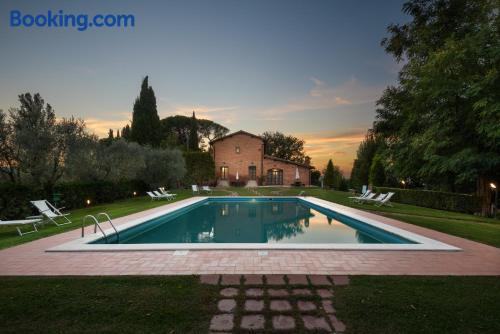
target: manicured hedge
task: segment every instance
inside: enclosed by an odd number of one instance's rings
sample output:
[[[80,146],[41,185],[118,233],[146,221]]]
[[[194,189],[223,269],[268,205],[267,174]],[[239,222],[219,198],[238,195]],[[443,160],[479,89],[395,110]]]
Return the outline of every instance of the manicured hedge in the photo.
[[[480,211],[480,199],[474,195],[455,193],[445,192],[425,190],[404,189],[383,187],[375,187],[375,191],[385,193],[390,192],[394,192],[395,194],[392,199],[395,202],[414,205],[431,208],[452,211],[468,213],[474,213]]]
[[[29,202],[31,200],[46,199],[53,203],[54,198],[53,194],[59,194],[60,200],[57,204],[58,208],[62,206],[69,210],[86,206],[85,200],[90,199],[92,204],[104,203],[126,198],[132,197],[135,190],[138,194],[143,194],[147,189],[147,185],[140,181],[129,181],[117,183],[100,181],[98,182],[81,182],[61,183],[56,185],[52,191],[39,190],[35,190],[29,186],[6,183],[0,184],[0,219],[21,219],[25,217],[36,213]]]

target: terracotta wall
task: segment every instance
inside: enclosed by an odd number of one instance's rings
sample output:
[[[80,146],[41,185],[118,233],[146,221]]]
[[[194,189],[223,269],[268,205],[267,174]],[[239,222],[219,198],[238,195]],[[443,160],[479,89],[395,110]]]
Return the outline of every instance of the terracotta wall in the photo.
[[[263,142],[261,139],[242,134],[238,134],[215,142],[212,147],[213,148],[212,152],[215,161],[216,175],[217,179],[220,179],[220,170],[221,166],[227,166],[229,169],[229,180],[234,183],[235,179],[236,173],[238,171],[240,181],[245,183],[248,179],[248,167],[252,165],[256,166],[256,177],[258,181],[262,171],[261,167],[263,152]],[[236,153],[236,147],[239,146],[240,154]]]
[[[283,185],[291,185],[295,183],[296,179],[295,180],[296,172],[296,166],[299,170],[299,174],[301,183],[305,185],[310,185],[310,175],[309,177],[310,172],[309,168],[288,163],[276,160],[265,158],[264,161],[264,177],[266,177],[268,170],[274,168],[283,170]]]

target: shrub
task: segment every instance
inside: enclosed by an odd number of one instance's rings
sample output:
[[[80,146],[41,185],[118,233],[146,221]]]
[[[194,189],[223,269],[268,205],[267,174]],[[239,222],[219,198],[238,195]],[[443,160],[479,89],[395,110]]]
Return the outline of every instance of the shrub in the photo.
[[[215,164],[213,159],[209,152],[185,152],[184,156],[186,163],[186,167],[187,171],[184,180],[184,184],[200,184],[207,183],[215,179]]]
[[[375,191],[385,193],[390,192],[394,192],[395,194],[392,199],[396,202],[443,210],[470,213],[478,212],[480,207],[480,199],[476,196],[465,194],[445,192],[425,190],[407,189],[380,187],[375,187]]]
[[[29,202],[30,200],[45,199],[59,207],[63,206],[67,209],[74,209],[84,207],[86,199],[90,199],[92,204],[112,202],[119,199],[129,198],[133,196],[133,192],[144,193],[148,188],[144,182],[138,181],[114,182],[101,181],[97,182],[75,182],[61,183],[55,186],[53,191],[35,190],[32,187],[7,183],[0,184],[0,219],[21,219],[34,213],[33,208]],[[53,194],[60,194],[60,202],[54,203]]]
[[[139,174],[138,178],[148,184],[153,188],[164,186],[171,187],[176,185],[184,176],[186,172],[185,161],[180,150],[176,149],[150,149],[145,152],[145,167]]]

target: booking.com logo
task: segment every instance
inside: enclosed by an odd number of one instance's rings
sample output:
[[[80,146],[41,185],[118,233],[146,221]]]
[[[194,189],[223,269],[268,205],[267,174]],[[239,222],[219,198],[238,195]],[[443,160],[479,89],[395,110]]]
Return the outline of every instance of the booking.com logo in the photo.
[[[19,10],[10,10],[10,27],[43,27],[56,28],[61,27],[65,28],[70,27],[77,28],[78,31],[84,31],[91,27],[135,27],[135,16],[130,14],[98,14],[91,16],[87,14],[66,14],[61,10],[54,12],[48,9],[47,14],[38,14],[34,15],[21,13]]]

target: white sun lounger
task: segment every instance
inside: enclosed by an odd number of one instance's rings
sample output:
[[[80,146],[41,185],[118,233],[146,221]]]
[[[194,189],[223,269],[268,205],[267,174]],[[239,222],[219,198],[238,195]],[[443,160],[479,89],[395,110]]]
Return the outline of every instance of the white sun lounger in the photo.
[[[158,188],[160,193],[164,195],[170,195],[174,197],[178,195],[177,194],[173,193],[170,192],[163,187],[159,187],[161,188]]]
[[[350,196],[349,198],[354,200],[358,200],[364,198],[365,198],[371,194],[372,193],[371,190],[367,190],[367,191],[359,196]]]
[[[154,195],[158,196],[160,198],[164,198],[168,200],[171,200],[175,197],[171,194],[163,194],[158,191],[152,191]]]
[[[385,205],[390,206],[392,207],[392,203],[390,201],[391,197],[396,193],[393,192],[389,192],[384,198],[378,201],[376,201],[375,205],[377,206],[381,206]]]
[[[36,225],[36,223],[40,222],[42,219],[27,219],[25,220],[16,220],[4,221],[0,220],[0,226],[6,226],[11,225],[16,226],[17,231],[20,236],[27,234],[36,232],[38,231]],[[24,226],[25,225],[33,225],[33,230],[26,232],[22,232],[20,228],[20,226]]]
[[[196,193],[200,194],[199,193],[199,189],[197,185],[192,185],[192,190],[193,194]]]
[[[212,189],[208,186],[202,186],[202,189],[203,191],[211,194],[212,193]]]
[[[363,201],[368,200],[369,200],[373,199],[376,195],[376,193],[370,192],[367,196],[361,197],[361,196],[357,198],[353,199],[353,201],[359,203],[363,203]]]
[[[152,200],[156,200],[167,199],[167,197],[159,194],[158,192],[158,194],[154,192],[146,192],[151,198]]]
[[[388,195],[384,193],[380,193],[377,197],[371,196],[370,198],[366,197],[359,200],[360,203],[369,202],[378,202],[384,199],[384,198]],[[375,193],[372,194],[375,195]]]
[[[30,202],[35,206],[42,216],[52,221],[55,225],[60,226],[73,223],[66,217],[70,213],[63,214],[60,210],[63,208],[57,208],[50,203],[46,200],[35,200]],[[64,223],[57,223],[56,220],[58,218],[63,218],[67,221]],[[26,219],[33,218],[38,218],[41,216],[31,216]]]

